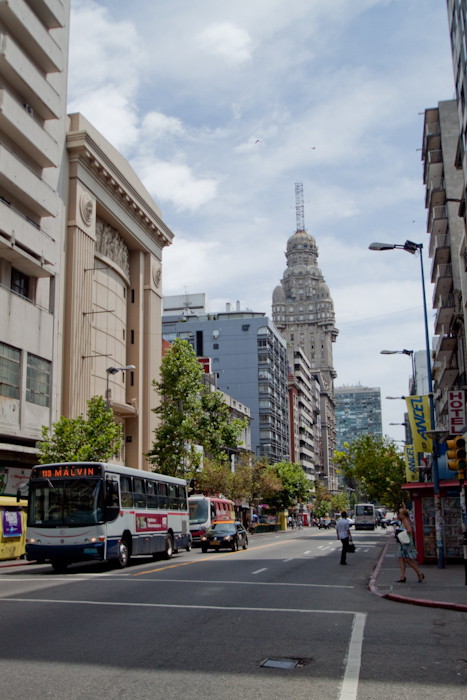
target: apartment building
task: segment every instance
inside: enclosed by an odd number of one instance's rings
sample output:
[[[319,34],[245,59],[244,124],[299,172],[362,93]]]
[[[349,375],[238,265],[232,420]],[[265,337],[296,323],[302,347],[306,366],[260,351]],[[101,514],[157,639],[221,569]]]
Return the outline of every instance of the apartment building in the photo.
[[[226,311],[195,316],[163,315],[163,339],[171,341],[179,337],[191,343],[197,356],[210,358],[219,389],[249,408],[251,413],[251,449],[258,457],[266,455],[272,463],[289,458],[287,371],[286,343],[270,319],[263,313],[240,309],[238,302],[234,311],[228,303]]]
[[[432,260],[431,279],[434,286],[432,304],[436,311],[434,323],[435,338],[432,347],[432,370],[436,424],[439,429],[448,424],[448,389],[465,387],[466,381],[465,290],[465,230],[463,218],[459,214],[464,188],[462,171],[455,166],[458,155],[459,131],[458,112],[456,100],[439,102],[438,107],[425,110],[422,155],[424,170],[424,182],[426,186],[427,230],[429,235],[428,252]]]
[[[336,450],[343,451],[345,442],[350,443],[357,437],[364,434],[372,434],[378,436],[382,436],[381,388],[358,386],[349,386],[337,387],[335,391],[336,409],[337,441]]]
[[[70,0],[0,0],[0,469],[16,468],[20,472],[35,462],[37,450],[35,446],[43,425],[50,426],[59,413],[61,389],[60,355],[61,345],[60,308],[60,282],[63,264],[62,251],[67,192],[65,139],[68,39]]]

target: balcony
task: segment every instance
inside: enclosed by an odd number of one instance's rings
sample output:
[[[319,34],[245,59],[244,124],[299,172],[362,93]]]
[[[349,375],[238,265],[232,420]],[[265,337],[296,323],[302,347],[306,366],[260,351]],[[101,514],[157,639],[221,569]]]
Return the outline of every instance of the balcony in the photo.
[[[459,374],[459,368],[451,366],[451,360],[445,357],[442,361],[438,372],[437,381],[438,387],[442,389],[450,387],[453,387],[456,381]]]
[[[6,191],[12,194],[35,214],[40,217],[57,216],[57,195],[54,190],[37,175],[11,151],[5,145],[0,143],[0,186],[4,187]]]
[[[446,206],[436,206],[429,210],[427,221],[427,231],[431,236],[444,235],[447,233],[448,227],[448,215]]]
[[[56,245],[54,240],[47,234],[29,220],[20,212],[0,200],[0,212],[1,230],[9,240],[11,245],[14,241],[21,247],[43,257],[45,261],[53,261],[56,256]]]
[[[430,183],[430,180],[443,176],[443,159],[441,150],[432,150],[427,153],[426,159],[424,163],[424,184]]]
[[[58,144],[9,92],[4,88],[0,88],[0,130],[6,134],[42,168],[59,165],[59,153]]]
[[[439,266],[450,264],[451,260],[450,235],[448,234],[431,237],[435,241],[433,253],[431,253],[433,257],[431,271],[431,282],[434,283]]]
[[[44,73],[54,73],[63,71],[64,61],[62,51],[42,23],[24,0],[0,0],[0,19],[24,47]]]
[[[66,12],[61,0],[28,0],[28,3],[33,10],[43,23],[48,29],[56,28],[65,26],[66,16]]]
[[[446,194],[445,181],[444,177],[437,177],[429,181],[427,185],[426,191],[425,206],[428,210],[435,206],[441,206],[445,204],[446,200]]]
[[[439,297],[448,295],[452,290],[453,286],[452,265],[450,264],[444,264],[437,266],[433,281],[434,285],[433,298],[433,308],[438,308],[438,301]]]
[[[61,114],[61,99],[59,95],[14,40],[8,34],[0,34],[0,73],[12,84],[16,85],[28,106],[44,120],[58,118]]]
[[[455,302],[453,293],[448,295],[439,297],[437,301],[437,311],[435,319],[435,334],[440,335],[444,326],[448,327],[452,320],[455,309]]]
[[[452,353],[456,350],[457,346],[457,337],[449,335],[441,334],[434,346],[434,353],[437,361],[441,361],[442,359],[451,357]]]
[[[425,130],[423,144],[423,157],[426,158],[428,153],[431,151],[440,149],[441,143],[440,125],[438,121],[435,122],[425,123]]]

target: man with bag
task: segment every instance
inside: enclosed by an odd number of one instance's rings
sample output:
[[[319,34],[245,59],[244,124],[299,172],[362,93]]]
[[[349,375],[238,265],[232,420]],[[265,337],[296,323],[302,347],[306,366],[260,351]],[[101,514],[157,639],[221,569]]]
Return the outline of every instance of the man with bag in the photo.
[[[350,524],[347,518],[347,512],[343,511],[341,514],[341,518],[337,521],[336,526],[336,530],[337,538],[342,542],[342,548],[340,564],[345,565],[347,564],[346,559],[346,555],[349,550],[349,545],[352,540],[350,529]]]

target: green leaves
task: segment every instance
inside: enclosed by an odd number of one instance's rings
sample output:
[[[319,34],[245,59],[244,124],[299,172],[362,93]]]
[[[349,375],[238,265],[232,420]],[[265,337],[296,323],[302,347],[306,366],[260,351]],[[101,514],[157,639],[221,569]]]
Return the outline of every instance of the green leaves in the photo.
[[[344,473],[346,479],[357,479],[362,485],[370,500],[374,500],[397,509],[405,500],[401,487],[405,480],[405,466],[403,456],[398,449],[395,442],[390,438],[368,434],[359,436],[352,441],[350,445],[345,445],[344,452],[334,452],[334,462]]]
[[[121,446],[122,426],[114,423],[112,410],[107,411],[104,399],[100,396],[96,396],[87,401],[87,420],[81,416],[71,419],[62,416],[58,422],[53,424],[51,434],[46,426],[42,426],[42,440],[39,444],[40,455],[39,464],[47,464],[59,462],[98,461],[106,462],[119,452]]]
[[[153,448],[146,455],[156,471],[173,476],[189,477],[199,469],[203,452],[209,458],[220,463],[227,461],[226,450],[238,445],[241,432],[247,425],[247,421],[231,420],[229,409],[223,399],[222,394],[203,384],[203,372],[191,346],[186,340],[176,339],[162,360],[160,371],[160,382],[153,381],[153,386],[161,396],[161,404],[152,411],[160,417],[160,423],[154,432]]]

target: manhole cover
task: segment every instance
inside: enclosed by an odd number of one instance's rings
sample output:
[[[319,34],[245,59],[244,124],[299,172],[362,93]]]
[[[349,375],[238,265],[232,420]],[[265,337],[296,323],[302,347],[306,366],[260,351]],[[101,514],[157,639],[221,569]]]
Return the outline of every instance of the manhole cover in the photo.
[[[261,667],[272,668],[288,669],[292,669],[296,667],[299,663],[299,659],[287,659],[267,658],[261,665]]]

